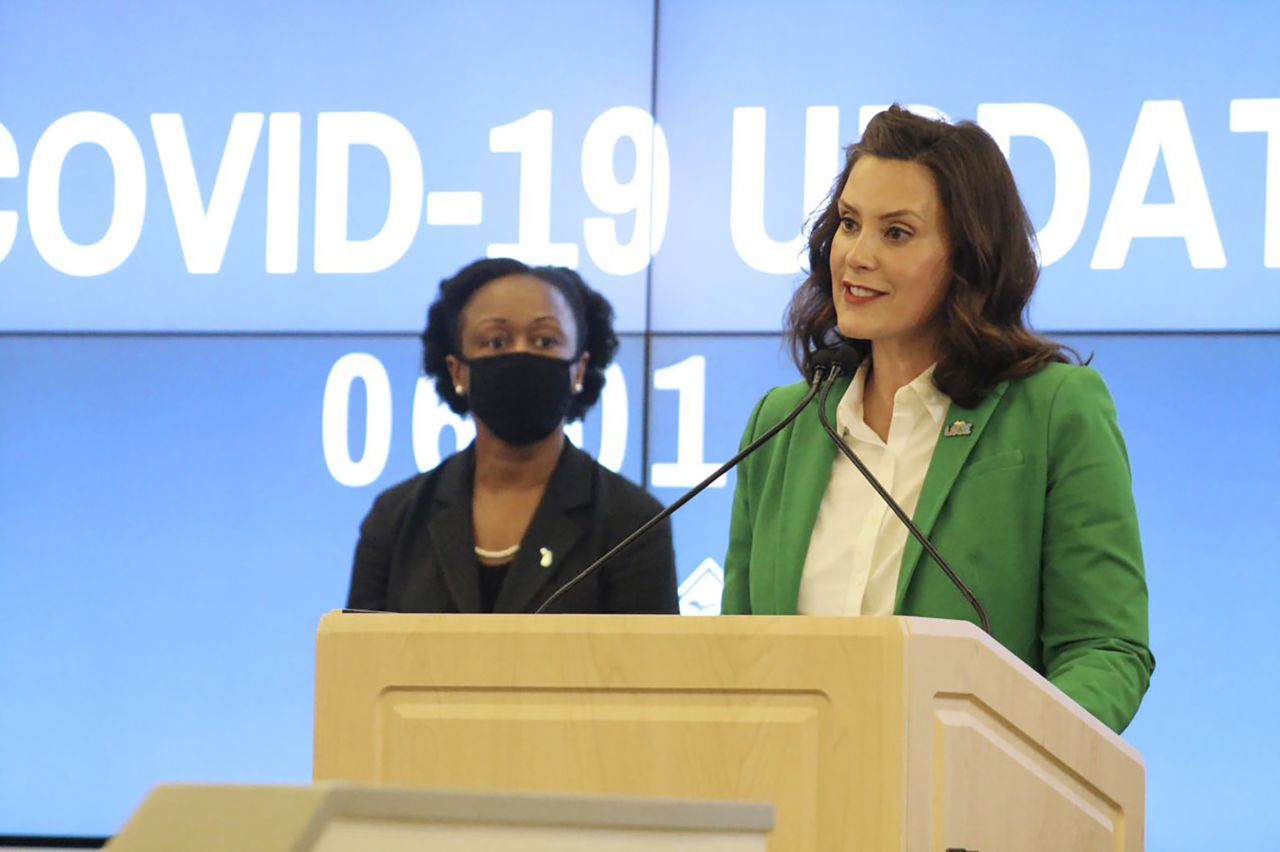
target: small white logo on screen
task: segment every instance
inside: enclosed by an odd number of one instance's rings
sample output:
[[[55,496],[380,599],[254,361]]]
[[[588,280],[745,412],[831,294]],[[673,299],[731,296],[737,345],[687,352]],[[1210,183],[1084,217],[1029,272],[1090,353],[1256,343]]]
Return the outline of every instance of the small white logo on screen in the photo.
[[[682,615],[719,615],[724,578],[721,566],[713,558],[706,558],[681,584],[678,591],[680,599],[680,611]]]

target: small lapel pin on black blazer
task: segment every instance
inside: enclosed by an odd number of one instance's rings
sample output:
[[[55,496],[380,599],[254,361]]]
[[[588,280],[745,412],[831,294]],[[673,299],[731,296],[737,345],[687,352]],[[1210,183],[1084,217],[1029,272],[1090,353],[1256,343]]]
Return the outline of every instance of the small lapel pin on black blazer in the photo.
[[[480,580],[473,548],[472,497],[474,450],[470,448],[449,458],[433,470],[411,478],[381,493],[363,522],[356,550],[347,607],[353,609],[411,612],[481,612]],[[494,605],[494,613],[533,612],[554,591],[662,509],[660,502],[634,484],[602,466],[567,441]],[[678,613],[672,527],[668,521],[608,564],[607,569],[554,602],[551,611],[586,613]]]

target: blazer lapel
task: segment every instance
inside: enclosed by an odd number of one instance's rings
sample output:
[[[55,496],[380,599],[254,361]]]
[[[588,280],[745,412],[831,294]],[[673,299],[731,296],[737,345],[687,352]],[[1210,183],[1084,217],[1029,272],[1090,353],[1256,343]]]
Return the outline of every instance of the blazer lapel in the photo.
[[[449,460],[442,471],[433,496],[436,506],[429,524],[429,532],[433,555],[459,612],[478,612],[481,605],[480,589],[475,555],[472,510],[472,474],[474,467],[473,450],[469,449]]]
[[[943,424],[912,520],[926,537],[930,536],[934,525],[960,472],[1008,387],[1008,381],[999,383],[977,407],[970,409],[952,403]],[[923,548],[914,537],[908,534],[900,570],[895,603],[895,613],[900,613],[903,600],[910,581],[923,554]],[[958,426],[957,434],[948,435],[947,431],[954,425]]]
[[[557,582],[566,582],[571,576],[561,574],[561,568],[567,563],[565,557],[585,533],[584,521],[576,510],[593,502],[594,460],[566,440],[562,453],[495,603],[494,612],[516,613],[529,611],[531,602],[554,577]],[[585,562],[577,570],[587,567]]]

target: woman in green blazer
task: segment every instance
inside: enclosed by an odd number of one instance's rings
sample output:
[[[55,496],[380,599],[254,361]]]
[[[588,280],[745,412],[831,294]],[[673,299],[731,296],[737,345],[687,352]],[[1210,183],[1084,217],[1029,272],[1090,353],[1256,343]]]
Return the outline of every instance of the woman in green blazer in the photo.
[[[870,450],[901,454],[898,479],[888,488],[986,608],[994,637],[1113,730],[1122,731],[1135,714],[1155,665],[1148,646],[1147,592],[1127,457],[1110,396],[1096,371],[1070,363],[1063,348],[1028,331],[1023,318],[1039,273],[1030,223],[1003,155],[990,137],[974,124],[933,122],[895,107],[876,117],[854,147],[810,236],[810,277],[797,291],[788,313],[788,334],[803,374],[808,375],[816,352],[838,341],[850,342],[865,359],[856,377],[839,379],[828,402],[828,417],[859,415]],[[978,620],[971,605],[891,515],[884,522],[875,495],[849,486],[843,464],[812,406],[739,468],[722,605],[724,614],[788,614],[805,611],[800,602],[834,589],[821,610]],[[802,383],[770,391],[754,409],[743,444],[773,427],[803,396],[807,387]],[[911,392],[947,406],[936,430],[928,420],[901,446]],[[851,535],[879,560],[832,558],[832,541]]]

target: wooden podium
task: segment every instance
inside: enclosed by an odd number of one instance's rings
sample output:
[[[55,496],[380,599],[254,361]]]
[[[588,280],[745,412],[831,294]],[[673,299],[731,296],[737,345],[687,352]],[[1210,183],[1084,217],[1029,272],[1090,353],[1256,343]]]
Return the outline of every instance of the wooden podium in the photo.
[[[1005,649],[965,622],[911,618],[331,614],[323,617],[318,635],[314,778],[318,781],[354,781],[486,790],[621,794],[773,803],[777,817],[769,849],[1025,852],[1143,849],[1144,768],[1138,753]]]

